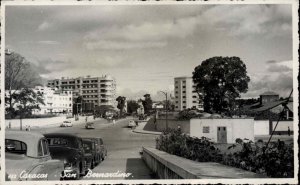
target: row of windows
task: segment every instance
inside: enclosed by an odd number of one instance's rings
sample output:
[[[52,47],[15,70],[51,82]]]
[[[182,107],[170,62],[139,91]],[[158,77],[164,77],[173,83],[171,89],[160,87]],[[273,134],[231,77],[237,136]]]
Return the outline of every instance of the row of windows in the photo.
[[[175,85],[176,84],[180,81],[175,81]],[[182,83],[186,83],[186,81],[182,81]]]

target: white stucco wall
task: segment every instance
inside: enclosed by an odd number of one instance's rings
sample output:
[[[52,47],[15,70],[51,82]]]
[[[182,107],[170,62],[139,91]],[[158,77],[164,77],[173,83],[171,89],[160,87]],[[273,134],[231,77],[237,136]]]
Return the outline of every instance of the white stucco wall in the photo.
[[[254,135],[269,135],[269,120],[255,120],[254,123]]]
[[[227,143],[234,143],[237,138],[245,139],[244,138],[254,141],[254,120],[252,119],[191,119],[190,122],[190,136],[195,137],[205,137],[210,138],[212,142],[217,142],[217,128],[220,127],[226,127],[227,133]],[[209,133],[203,133],[203,127],[209,127]]]
[[[293,130],[293,121],[280,121],[277,126],[276,131],[286,131],[288,130],[288,126],[292,132]],[[275,121],[273,121],[273,130],[275,127],[277,122]]]

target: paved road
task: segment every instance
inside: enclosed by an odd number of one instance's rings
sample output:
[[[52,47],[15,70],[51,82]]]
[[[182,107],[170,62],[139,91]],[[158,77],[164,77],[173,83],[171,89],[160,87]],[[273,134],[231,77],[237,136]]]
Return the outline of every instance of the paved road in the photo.
[[[84,177],[83,180],[93,179],[91,180],[99,179],[103,179],[107,180],[112,179],[153,179],[152,173],[145,164],[141,158],[140,153],[142,146],[146,146],[155,147],[155,138],[158,136],[146,134],[141,134],[132,132],[130,128],[127,129],[128,119],[121,120],[117,121],[115,125],[112,124],[103,119],[95,122],[95,129],[88,130],[84,128],[84,124],[77,124],[75,123],[73,127],[65,128],[61,128],[57,127],[37,130],[43,133],[57,132],[71,133],[85,137],[101,136],[103,139],[108,151],[108,157],[101,163],[92,170],[92,174],[103,173],[131,173],[130,177],[114,178],[101,177],[103,178],[96,177],[90,178]]]

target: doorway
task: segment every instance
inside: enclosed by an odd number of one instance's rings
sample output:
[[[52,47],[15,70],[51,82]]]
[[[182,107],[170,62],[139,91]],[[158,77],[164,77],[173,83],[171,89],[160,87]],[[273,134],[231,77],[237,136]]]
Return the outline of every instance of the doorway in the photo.
[[[226,127],[217,127],[217,142],[220,143],[227,143],[227,131]]]

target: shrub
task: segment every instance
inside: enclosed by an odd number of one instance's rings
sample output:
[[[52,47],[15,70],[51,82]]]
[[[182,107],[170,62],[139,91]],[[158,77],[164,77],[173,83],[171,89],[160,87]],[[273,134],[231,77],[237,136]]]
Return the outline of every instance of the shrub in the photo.
[[[282,141],[279,141],[270,143],[268,148],[266,148],[266,143],[261,140],[254,143],[248,140],[236,139],[236,143],[227,148],[230,149],[240,146],[241,149],[232,153],[221,153],[219,149],[215,148],[213,142],[209,141],[209,139],[204,137],[198,138],[191,137],[184,134],[179,130],[167,130],[162,133],[156,141],[156,148],[165,152],[192,160],[202,162],[219,162],[223,164],[239,168],[257,173],[265,174],[270,177],[279,178],[290,178],[294,176],[294,155],[293,144],[286,144]]]
[[[156,141],[156,148],[160,150],[164,151],[168,153],[189,159],[201,162],[215,161],[219,161],[220,159],[220,151],[213,146],[209,139],[202,137],[204,138],[194,138],[181,133],[180,129],[176,129],[178,130],[168,130],[164,132],[163,133]]]
[[[267,149],[266,147],[266,143],[261,141],[254,143],[250,141],[249,142],[245,142],[241,140],[237,140],[235,145],[230,146],[229,148],[236,147],[236,145],[241,145],[243,150],[230,154],[225,154],[221,163],[232,166],[240,168],[257,173],[261,173],[265,174],[270,177],[283,178],[290,178],[294,176],[294,165],[293,144],[286,144],[282,141],[278,140],[277,142],[272,142]]]

